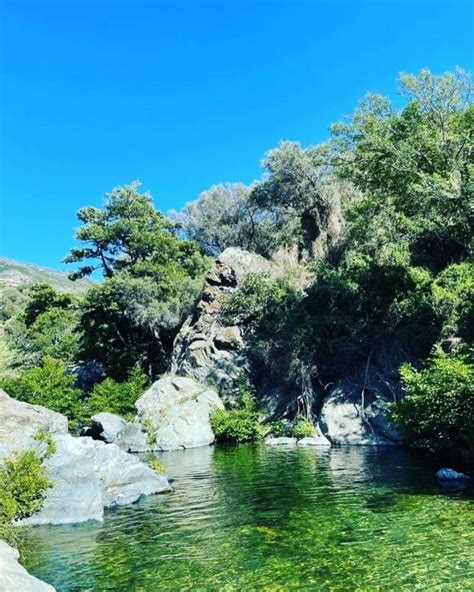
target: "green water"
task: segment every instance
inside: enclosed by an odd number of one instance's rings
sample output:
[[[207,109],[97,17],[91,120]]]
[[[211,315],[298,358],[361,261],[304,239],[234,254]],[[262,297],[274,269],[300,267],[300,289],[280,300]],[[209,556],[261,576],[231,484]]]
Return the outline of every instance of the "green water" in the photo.
[[[31,572],[54,585],[59,592],[88,591],[182,591],[385,590],[474,590],[474,499],[471,491],[441,489],[433,479],[433,470],[405,451],[365,447],[329,450],[268,448],[262,445],[243,445],[231,448],[211,447],[159,455],[176,479],[174,492],[142,499],[138,504],[107,513],[103,524],[89,523],[81,525],[31,528],[24,536],[24,564]]]

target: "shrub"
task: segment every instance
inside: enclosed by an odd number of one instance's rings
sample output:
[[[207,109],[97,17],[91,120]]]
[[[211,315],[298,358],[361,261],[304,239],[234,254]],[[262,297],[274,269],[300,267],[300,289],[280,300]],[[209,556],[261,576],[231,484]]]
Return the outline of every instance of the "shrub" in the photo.
[[[298,439],[300,439],[313,436],[315,429],[313,424],[308,420],[303,418],[299,418],[292,429],[292,436]]]
[[[270,426],[271,434],[275,437],[282,437],[287,435],[287,426],[283,421],[279,420],[273,422]]]
[[[434,452],[443,452],[451,449],[462,450],[474,450],[474,364],[472,352],[464,348],[459,348],[447,354],[437,347],[422,370],[418,370],[407,364],[403,365],[400,370],[404,389],[406,394],[404,398],[394,405],[392,415],[399,424],[408,443],[414,447],[427,449]]]
[[[46,490],[52,486],[40,459],[34,451],[30,450],[16,454],[11,458],[4,460],[0,468],[0,538],[5,538],[8,542],[15,543],[15,534],[9,525],[13,521],[29,517],[43,506]]]
[[[143,393],[150,384],[148,377],[136,366],[132,370],[127,380],[119,383],[111,378],[107,378],[95,386],[87,403],[87,410],[90,415],[104,411],[124,416],[128,416],[134,413],[134,405],[136,401]]]
[[[211,414],[211,426],[217,440],[241,442],[260,439],[263,435],[263,429],[259,421],[255,401],[249,392],[243,393],[240,406],[231,410],[217,409]]]
[[[73,386],[75,380],[74,376],[66,374],[66,366],[62,361],[46,357],[41,365],[25,371],[16,379],[6,379],[1,381],[1,385],[9,395],[19,400],[44,406],[67,416],[73,428],[83,421],[83,408],[81,400],[82,392]]]

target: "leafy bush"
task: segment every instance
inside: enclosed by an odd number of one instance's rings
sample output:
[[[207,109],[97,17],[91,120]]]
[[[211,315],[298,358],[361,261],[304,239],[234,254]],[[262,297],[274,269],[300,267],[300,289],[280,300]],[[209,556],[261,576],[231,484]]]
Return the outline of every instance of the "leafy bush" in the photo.
[[[87,402],[87,410],[89,415],[104,411],[124,416],[130,415],[134,413],[134,405],[136,401],[144,392],[150,383],[149,378],[136,366],[132,370],[127,380],[120,382],[107,378],[101,382],[95,385]]]
[[[259,421],[258,414],[255,402],[252,396],[248,393],[244,393],[239,407],[230,410],[220,409],[215,409],[210,418],[211,426],[215,435],[216,440],[240,442],[257,440],[263,436],[263,429]]]
[[[288,432],[287,426],[283,421],[279,420],[272,422],[271,426],[270,424],[270,428],[271,434],[275,437],[282,437],[287,435],[287,430]]]
[[[41,365],[25,371],[17,378],[1,380],[1,387],[11,396],[19,400],[44,406],[67,416],[71,423],[72,427],[76,427],[83,419],[83,407],[81,399],[82,392],[73,386],[76,377],[66,374],[66,366],[62,361],[46,357]]]
[[[4,460],[0,466],[0,537],[11,543],[15,544],[15,534],[9,525],[13,521],[29,517],[43,506],[46,490],[52,486],[47,476],[46,470],[43,466],[41,460],[32,450],[15,454],[12,458]]]
[[[401,367],[402,383],[406,394],[404,398],[393,406],[393,419],[398,422],[408,443],[414,447],[423,448],[436,452],[443,452],[451,449],[474,450],[474,365],[473,352],[461,347],[450,353],[446,353],[437,347],[422,370],[418,370],[407,364]]]
[[[295,424],[292,429],[292,436],[298,439],[300,439],[313,436],[315,431],[314,425],[308,420],[303,418],[299,418]]]

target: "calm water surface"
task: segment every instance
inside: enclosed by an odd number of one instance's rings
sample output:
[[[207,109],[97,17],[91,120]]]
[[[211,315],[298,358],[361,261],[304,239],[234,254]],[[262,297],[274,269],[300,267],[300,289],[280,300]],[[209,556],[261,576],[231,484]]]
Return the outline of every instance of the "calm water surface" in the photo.
[[[23,548],[25,566],[34,574],[54,585],[59,592],[110,591],[261,591],[312,590],[318,591],[385,590],[474,591],[474,499],[472,491],[442,489],[433,478],[433,470],[405,451],[365,447],[322,450],[294,448],[286,449],[270,448],[263,445],[242,445],[234,447],[210,447],[159,455],[176,479],[173,493],[149,497],[132,506],[107,512],[104,523],[32,528],[25,533]]]

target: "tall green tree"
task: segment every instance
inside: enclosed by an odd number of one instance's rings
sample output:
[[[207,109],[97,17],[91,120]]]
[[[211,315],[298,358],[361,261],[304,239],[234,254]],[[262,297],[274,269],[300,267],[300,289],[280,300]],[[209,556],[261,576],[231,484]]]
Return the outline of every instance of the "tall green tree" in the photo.
[[[275,221],[275,229],[279,231],[277,242],[289,246],[297,243],[300,259],[311,258],[315,255],[315,241],[323,235],[329,234],[329,240],[337,238],[341,230],[339,217],[341,199],[348,191],[343,182],[336,179],[328,162],[326,146],[314,146],[304,150],[297,142],[282,142],[278,147],[268,152],[262,163],[266,173],[264,179],[253,188],[251,200],[263,210],[271,212]]]
[[[177,226],[155,209],[150,193],[139,193],[139,183],[135,182],[127,186],[117,188],[105,196],[104,208],[83,208],[77,215],[84,225],[77,231],[76,238],[85,243],[85,247],[72,249],[66,261],[70,263],[85,263],[71,277],[76,278],[101,270],[105,279],[89,291],[83,304],[80,321],[83,356],[87,359],[94,359],[104,364],[108,373],[115,378],[123,380],[137,363],[152,378],[165,370],[174,337],[198,294],[209,262],[202,254],[196,242],[181,239],[177,234]]]
[[[251,200],[251,188],[241,183],[227,183],[213,186],[201,194],[197,200],[187,203],[183,210],[175,215],[177,220],[189,238],[197,241],[208,254],[217,255],[228,247],[235,246],[264,255],[270,255],[275,245],[275,224],[270,212],[262,210],[258,205]]]

